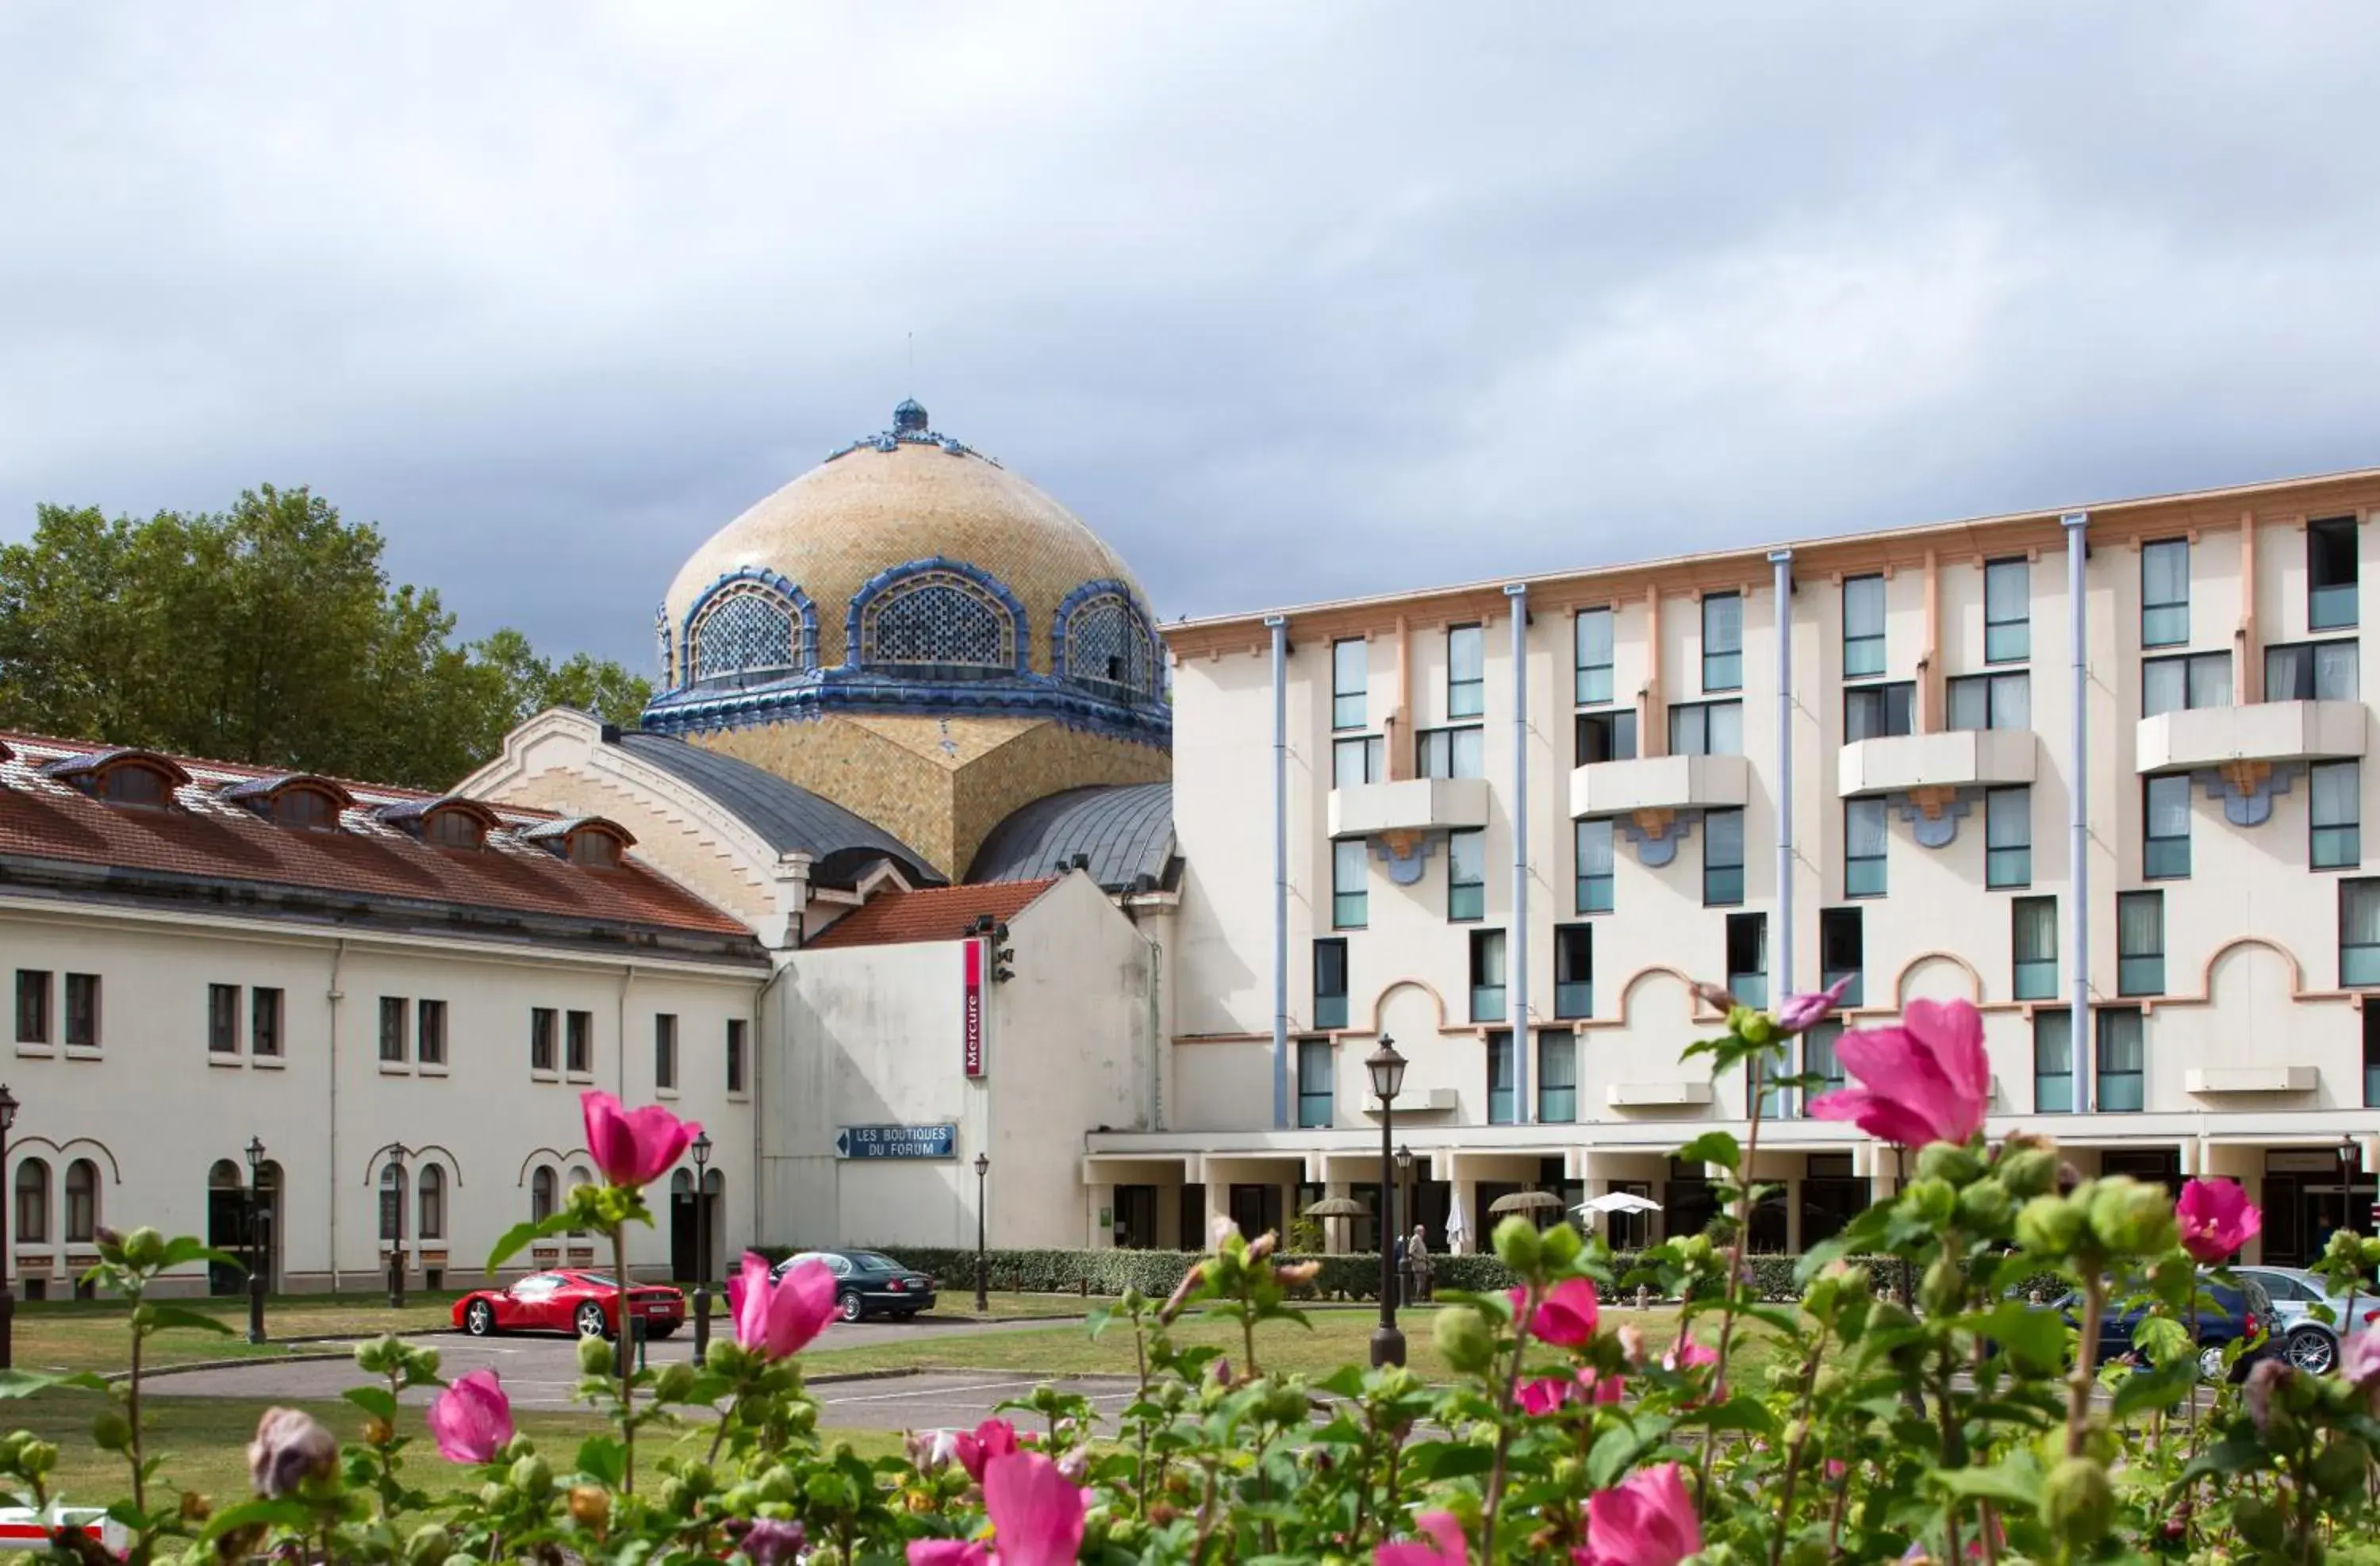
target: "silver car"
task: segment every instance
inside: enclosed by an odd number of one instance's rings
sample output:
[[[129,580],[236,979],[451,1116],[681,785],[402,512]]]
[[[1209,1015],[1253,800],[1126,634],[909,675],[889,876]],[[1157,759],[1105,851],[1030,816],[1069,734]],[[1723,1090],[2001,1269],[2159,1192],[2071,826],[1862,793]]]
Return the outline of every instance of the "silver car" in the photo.
[[[2271,1297],[2277,1324],[2272,1336],[2289,1364],[2311,1374],[2325,1373],[2336,1364],[2341,1337],[2372,1329],[2380,1318],[2380,1295],[2368,1292],[2350,1296],[2329,1293],[2325,1279],[2296,1268],[2255,1266],[2231,1269],[2237,1275],[2257,1281]],[[2313,1314],[2317,1304],[2329,1306],[2330,1319],[2326,1322]]]

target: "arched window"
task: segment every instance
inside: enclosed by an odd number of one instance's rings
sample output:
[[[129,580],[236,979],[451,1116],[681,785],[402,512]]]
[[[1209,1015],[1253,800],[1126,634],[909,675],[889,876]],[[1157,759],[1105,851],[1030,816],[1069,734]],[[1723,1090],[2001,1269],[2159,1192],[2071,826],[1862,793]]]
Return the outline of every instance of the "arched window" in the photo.
[[[452,808],[432,810],[424,815],[421,836],[427,841],[443,846],[478,850],[484,843],[484,827],[480,819],[468,811]]]
[[[577,1187],[593,1184],[592,1175],[584,1166],[574,1166],[570,1171],[570,1187],[575,1191]],[[587,1230],[575,1228],[570,1232],[576,1236],[582,1236],[587,1233]]]
[[[70,1244],[93,1242],[98,1222],[99,1179],[95,1163],[86,1159],[74,1160],[68,1165],[65,1177],[65,1239]]]
[[[443,1169],[434,1164],[426,1164],[419,1171],[417,1224],[419,1237],[424,1240],[443,1240],[443,1202],[445,1180]]]
[[[1142,615],[1123,593],[1101,592],[1073,607],[1063,625],[1065,675],[1109,699],[1134,703],[1155,696],[1155,663],[1150,635]]]
[[[394,1243],[400,1238],[400,1230],[403,1186],[402,1175],[397,1165],[392,1162],[383,1166],[380,1179],[380,1202],[379,1238],[385,1243]]]
[[[44,1160],[30,1157],[18,1162],[15,1182],[16,1242],[27,1244],[48,1244],[50,1208],[50,1168]]]
[[[273,800],[273,818],[280,825],[308,830],[329,830],[339,825],[340,807],[338,801],[322,790],[300,785],[284,788]]]
[[[690,684],[761,672],[783,672],[796,668],[799,641],[795,606],[779,589],[760,581],[734,581],[714,591],[695,618],[687,633],[686,655]]]
[[[1015,672],[1018,618],[996,593],[961,571],[934,566],[892,580],[865,603],[860,616],[859,662],[867,667],[929,670],[953,675]]]
[[[541,1222],[552,1217],[557,1208],[556,1176],[552,1166],[540,1166],[531,1172],[531,1221]]]

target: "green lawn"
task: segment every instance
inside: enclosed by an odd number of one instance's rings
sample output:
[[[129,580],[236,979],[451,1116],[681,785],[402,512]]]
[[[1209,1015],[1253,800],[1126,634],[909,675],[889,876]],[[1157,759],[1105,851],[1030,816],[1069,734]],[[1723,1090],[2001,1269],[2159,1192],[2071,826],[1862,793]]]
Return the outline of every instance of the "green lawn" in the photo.
[[[234,1330],[222,1334],[194,1328],[169,1328],[150,1337],[144,1350],[144,1365],[164,1366],[214,1358],[271,1357],[296,1352],[322,1352],[336,1344],[283,1341],[284,1338],[368,1338],[387,1332],[443,1329],[449,1325],[452,1294],[408,1295],[406,1308],[392,1312],[383,1297],[354,1293],[339,1295],[299,1295],[267,1300],[265,1326],[271,1341],[259,1346],[246,1343],[247,1306],[245,1299],[213,1298],[160,1301],[223,1321]],[[129,1354],[128,1307],[123,1301],[20,1303],[14,1322],[14,1362],[18,1368],[38,1371],[119,1371],[127,1368]]]

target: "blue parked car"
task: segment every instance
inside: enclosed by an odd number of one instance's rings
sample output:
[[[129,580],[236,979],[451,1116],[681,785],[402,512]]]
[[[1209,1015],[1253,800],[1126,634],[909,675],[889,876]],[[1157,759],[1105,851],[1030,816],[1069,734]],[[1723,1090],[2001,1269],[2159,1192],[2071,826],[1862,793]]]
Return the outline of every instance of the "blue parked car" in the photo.
[[[2223,1351],[2238,1341],[2251,1343],[2230,1368],[2229,1379],[2242,1380],[2255,1363],[2277,1352],[2271,1336],[2277,1321],[2273,1302],[2260,1282],[2244,1277],[2238,1287],[2214,1282],[2210,1273],[2199,1273],[2198,1340],[2200,1346],[2200,1375],[2205,1380],[2223,1374]],[[2103,1317],[2094,1366],[2119,1360],[2134,1354],[2133,1332],[2149,1312],[2145,1304],[2125,1302],[2124,1292],[2119,1293]],[[2081,1298],[2070,1292],[2049,1303],[2070,1325],[2080,1329]]]

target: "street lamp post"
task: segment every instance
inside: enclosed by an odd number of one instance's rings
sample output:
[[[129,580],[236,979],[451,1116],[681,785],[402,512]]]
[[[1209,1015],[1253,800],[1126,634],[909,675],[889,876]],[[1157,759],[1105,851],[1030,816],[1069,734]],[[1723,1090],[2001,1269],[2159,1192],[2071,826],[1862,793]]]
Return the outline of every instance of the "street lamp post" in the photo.
[[[1412,1218],[1414,1206],[1407,1189],[1415,1156],[1408,1145],[1399,1145],[1394,1155],[1396,1177],[1392,1196],[1383,1201],[1390,1219],[1390,1232],[1383,1247],[1394,1254],[1394,1244],[1403,1237],[1407,1225],[1404,1220]],[[1406,1254],[1403,1286],[1410,1289],[1415,1258]],[[1406,1303],[1412,1303],[1408,1293]]]
[[[698,1366],[706,1364],[712,1297],[710,1290],[708,1199],[705,1171],[713,1147],[707,1132],[698,1135],[689,1147],[696,1171],[694,1200],[697,1249],[694,1298],[696,1329],[693,1360]]]
[[[258,1344],[265,1342],[264,1305],[268,1282],[260,1223],[261,1203],[261,1171],[266,1149],[260,1136],[253,1136],[245,1150],[249,1174],[247,1210],[249,1323],[248,1342]]]
[[[975,1309],[978,1315],[988,1314],[986,1241],[985,1184],[990,1163],[988,1154],[979,1151],[974,1161],[974,1169],[978,1178],[978,1239],[975,1281]]]
[[[405,1206],[406,1182],[404,1160],[411,1151],[401,1143],[392,1143],[381,1149],[388,1160],[384,1170],[394,1170],[394,1180],[389,1183],[390,1220],[388,1225],[391,1236],[388,1267],[388,1304],[391,1309],[403,1309],[406,1269]]]
[[[0,1370],[13,1369],[13,1320],[17,1305],[8,1269],[9,1244],[7,1230],[8,1209],[7,1193],[0,1193]],[[19,1105],[6,1085],[0,1083],[0,1175],[6,1171],[6,1142]]]
[[[1381,1105],[1380,1183],[1385,1193],[1394,1177],[1393,1130],[1393,1102],[1400,1092],[1406,1062],[1395,1050],[1392,1038],[1383,1032],[1378,1049],[1365,1061],[1374,1094]],[[1396,1325],[1395,1274],[1392,1245],[1385,1244],[1380,1248],[1380,1319],[1370,1341],[1370,1360],[1373,1367],[1405,1364],[1406,1347],[1403,1334]]]

